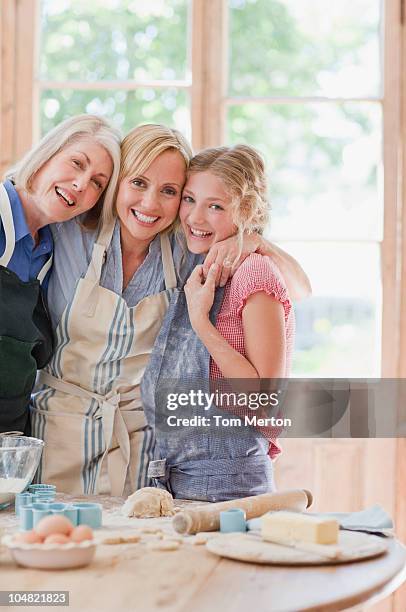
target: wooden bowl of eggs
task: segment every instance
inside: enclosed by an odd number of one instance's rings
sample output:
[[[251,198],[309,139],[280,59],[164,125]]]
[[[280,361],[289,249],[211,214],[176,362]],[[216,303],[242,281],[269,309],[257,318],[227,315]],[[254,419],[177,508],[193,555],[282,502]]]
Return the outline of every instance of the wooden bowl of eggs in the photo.
[[[96,548],[96,544],[93,538],[93,532],[91,528],[85,525],[74,526],[66,517],[59,515],[50,515],[41,519],[34,529],[3,537],[3,544],[7,546],[15,561],[22,566],[40,569],[62,569],[82,567],[90,563],[94,556]]]

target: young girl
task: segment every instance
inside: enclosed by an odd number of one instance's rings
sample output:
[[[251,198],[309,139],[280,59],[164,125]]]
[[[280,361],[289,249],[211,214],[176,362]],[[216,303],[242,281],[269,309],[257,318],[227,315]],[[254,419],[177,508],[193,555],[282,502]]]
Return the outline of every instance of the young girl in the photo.
[[[192,327],[210,352],[211,358],[211,378],[278,378],[287,376],[290,368],[294,323],[293,313],[284,283],[276,266],[270,258],[254,253],[243,262],[227,285],[215,327],[209,320],[209,313],[213,303],[215,287],[212,279],[217,272],[215,263],[204,282],[201,265],[196,267],[185,286],[189,315]],[[189,251],[196,254],[207,253],[212,244],[238,234],[258,232],[262,233],[269,219],[264,163],[258,153],[250,146],[238,145],[232,148],[224,147],[206,150],[194,157],[189,168],[188,179],[183,192],[180,218]]]
[[[276,379],[289,376],[294,336],[294,314],[284,281],[274,261],[268,257],[253,253],[246,259],[226,285],[223,301],[214,326],[209,320],[209,313],[213,303],[215,287],[213,279],[217,273],[217,265],[213,265],[205,281],[202,275],[202,266],[197,266],[185,286],[185,291],[191,325],[210,353],[210,378],[263,378]],[[240,238],[243,233],[262,232],[269,220],[265,167],[262,158],[253,148],[245,145],[238,145],[231,148],[223,147],[208,149],[194,157],[190,165],[187,184],[184,189],[180,214],[181,223],[189,251],[196,254],[206,253],[213,243],[237,234]],[[281,451],[272,436],[276,432],[264,426],[258,428],[270,441],[269,453],[272,459]],[[233,413],[244,415],[244,411],[233,407]]]
[[[208,379],[282,378],[289,374],[294,328],[294,317],[289,296],[278,269],[270,258],[254,253],[243,262],[225,288],[224,294],[215,288],[216,264],[212,265],[205,281],[201,264],[195,268],[185,286],[170,307],[143,382],[144,411],[156,420],[156,461],[152,463],[150,473],[157,478],[157,486],[166,486],[177,497],[212,501],[261,493],[273,489],[272,464],[268,455],[275,457],[280,451],[270,429],[262,430],[263,438],[251,429],[240,436],[235,431],[216,433],[212,427],[207,430],[187,427],[172,433],[164,425],[159,405],[153,416],[155,397],[162,399],[162,390],[172,386],[171,391],[190,389],[185,381],[191,381],[191,387],[209,386]],[[206,254],[213,244],[235,235],[240,237],[245,233],[262,233],[268,219],[265,170],[263,160],[254,149],[245,145],[204,150],[192,159],[182,197],[180,220],[189,251],[195,254]]]

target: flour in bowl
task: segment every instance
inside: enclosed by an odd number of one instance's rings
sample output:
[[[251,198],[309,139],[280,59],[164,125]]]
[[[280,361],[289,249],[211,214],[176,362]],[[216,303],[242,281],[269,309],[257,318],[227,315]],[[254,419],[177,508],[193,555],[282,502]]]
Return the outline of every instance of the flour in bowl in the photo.
[[[24,489],[28,483],[28,479],[18,478],[0,478],[0,504],[6,503],[13,500],[15,494],[19,493],[24,490]]]

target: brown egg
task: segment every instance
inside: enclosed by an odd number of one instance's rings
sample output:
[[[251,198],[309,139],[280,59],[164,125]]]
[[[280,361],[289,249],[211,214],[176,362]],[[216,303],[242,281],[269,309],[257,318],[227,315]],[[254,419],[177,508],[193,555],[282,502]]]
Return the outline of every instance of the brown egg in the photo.
[[[70,535],[70,540],[73,542],[78,543],[82,542],[86,540],[93,540],[93,531],[89,526],[85,525],[79,525],[73,529]]]
[[[44,538],[43,537],[43,536],[38,533],[34,530],[29,531],[17,533],[14,538],[14,542],[19,543],[33,544],[42,543]]]
[[[48,536],[52,534],[61,534],[69,536],[73,528],[72,524],[66,517],[59,515],[51,515],[45,517],[39,521],[35,528],[38,533],[46,538]]]
[[[66,535],[59,533],[56,533],[49,535],[45,538],[44,543],[45,544],[65,544],[70,542],[69,537]]]

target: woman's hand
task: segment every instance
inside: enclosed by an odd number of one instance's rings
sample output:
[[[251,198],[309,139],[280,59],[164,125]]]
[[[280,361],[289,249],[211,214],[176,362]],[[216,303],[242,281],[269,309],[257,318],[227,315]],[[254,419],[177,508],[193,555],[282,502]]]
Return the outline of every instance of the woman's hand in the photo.
[[[187,303],[190,321],[193,328],[196,332],[200,325],[206,323],[209,319],[209,313],[213,304],[215,291],[216,281],[218,270],[217,264],[213,264],[209,270],[206,279],[204,279],[203,272],[203,265],[196,266],[184,287]]]
[[[203,274],[205,279],[208,275],[211,265],[215,263],[218,267],[216,278],[216,286],[225,286],[229,278],[234,274],[236,270],[247,257],[258,249],[262,242],[261,236],[256,233],[251,234],[243,234],[242,245],[237,235],[214,244],[210,249],[203,264]]]

